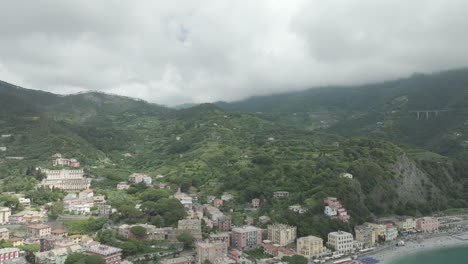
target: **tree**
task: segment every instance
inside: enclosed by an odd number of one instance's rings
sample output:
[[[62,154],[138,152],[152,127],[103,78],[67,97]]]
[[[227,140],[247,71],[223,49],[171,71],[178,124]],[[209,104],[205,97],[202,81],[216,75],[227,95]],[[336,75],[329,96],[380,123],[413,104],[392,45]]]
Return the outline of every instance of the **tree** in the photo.
[[[308,263],[308,259],[306,257],[299,255],[295,255],[291,256],[285,256],[281,259],[284,261],[290,264],[306,264]]]
[[[162,198],[166,198],[170,196],[171,194],[170,190],[166,189],[147,189],[140,194],[140,198],[143,202],[150,201],[156,202],[157,201]]]
[[[86,256],[85,254],[76,252],[78,253],[73,253],[67,256],[66,260],[65,260],[64,264],[71,264],[80,263]]]
[[[62,214],[64,210],[64,206],[63,201],[58,201],[53,203],[52,202],[49,213],[48,212],[49,217],[56,219],[60,214]]]
[[[184,232],[177,236],[177,239],[178,241],[183,243],[185,248],[191,248],[195,239],[190,233]]]
[[[106,262],[101,256],[97,255],[86,255],[82,253],[73,253],[69,255],[65,261],[64,264],[105,264]]]
[[[146,234],[147,232],[146,228],[139,226],[135,226],[130,229],[130,231],[131,233],[139,238],[143,238]]]
[[[97,234],[97,237],[100,242],[104,244],[112,244],[115,240],[115,238],[116,236],[114,231],[107,229],[103,230],[99,230]]]

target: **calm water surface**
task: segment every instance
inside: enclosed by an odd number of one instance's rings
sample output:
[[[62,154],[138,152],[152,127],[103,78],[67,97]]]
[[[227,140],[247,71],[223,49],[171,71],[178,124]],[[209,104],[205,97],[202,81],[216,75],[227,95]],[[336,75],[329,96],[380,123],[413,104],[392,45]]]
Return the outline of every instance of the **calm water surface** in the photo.
[[[392,264],[468,264],[468,246],[464,246],[460,247],[456,247],[452,248],[440,249],[432,251],[428,251],[414,254],[401,258],[391,263]]]

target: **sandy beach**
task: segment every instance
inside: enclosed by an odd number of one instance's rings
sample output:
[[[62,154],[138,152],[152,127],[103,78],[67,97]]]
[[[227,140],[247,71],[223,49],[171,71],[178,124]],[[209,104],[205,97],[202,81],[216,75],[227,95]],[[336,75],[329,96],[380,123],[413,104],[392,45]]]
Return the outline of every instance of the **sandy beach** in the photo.
[[[391,264],[395,260],[400,257],[427,250],[431,250],[464,245],[468,245],[468,240],[463,240],[457,239],[447,235],[444,236],[429,238],[418,241],[412,241],[406,242],[406,245],[401,247],[392,246],[388,248],[383,249],[380,251],[367,255],[367,256],[375,258],[381,261],[379,264]]]

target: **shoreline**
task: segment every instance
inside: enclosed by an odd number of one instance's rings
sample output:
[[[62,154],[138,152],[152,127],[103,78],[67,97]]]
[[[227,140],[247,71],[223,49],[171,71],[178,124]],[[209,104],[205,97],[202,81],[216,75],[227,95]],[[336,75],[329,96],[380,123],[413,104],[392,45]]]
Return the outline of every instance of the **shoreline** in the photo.
[[[405,256],[423,252],[428,251],[447,248],[455,247],[459,246],[468,245],[468,240],[461,240],[447,235],[443,236],[430,238],[419,241],[410,241],[406,242],[405,246],[398,247],[394,246],[389,247],[378,252],[368,254],[366,256],[375,258],[380,260],[379,264],[392,264],[398,259]]]

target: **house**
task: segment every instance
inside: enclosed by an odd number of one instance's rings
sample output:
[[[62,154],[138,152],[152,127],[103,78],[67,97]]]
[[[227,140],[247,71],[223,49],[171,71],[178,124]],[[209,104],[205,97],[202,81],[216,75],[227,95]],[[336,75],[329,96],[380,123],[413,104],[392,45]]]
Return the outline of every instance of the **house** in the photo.
[[[7,207],[0,207],[0,225],[4,225],[9,223],[9,219],[11,214],[11,209]]]
[[[24,244],[24,239],[22,238],[11,238],[7,240],[9,241],[7,242],[10,242],[13,246],[14,247],[23,246]]]
[[[261,216],[259,217],[259,221],[261,224],[265,224],[267,223],[272,219],[268,216],[267,216],[263,215],[265,216]]]
[[[193,198],[189,196],[185,196],[187,197],[182,197],[180,200],[181,204],[186,208],[190,209],[192,207],[193,203]]]
[[[309,259],[314,258],[318,258],[323,256],[327,253],[325,248],[323,244],[323,240],[321,238],[314,236],[309,236],[305,237],[302,237],[297,239],[296,251],[298,255],[301,255]]]
[[[345,172],[346,173],[340,173],[339,176],[341,178],[353,179],[353,175],[349,173]]]
[[[118,191],[119,190],[126,190],[130,188],[130,185],[126,182],[121,182],[119,183],[118,183],[116,187]]]
[[[289,197],[289,192],[285,191],[277,191],[273,193],[273,196],[276,198],[284,198]]]
[[[140,173],[134,173],[129,176],[129,181],[133,183],[137,184],[141,182],[143,182],[147,185],[151,185],[152,181],[151,177],[149,175]]]
[[[267,243],[263,243],[262,246],[264,253],[267,254],[271,255],[280,259],[285,256],[290,256],[295,254],[295,252],[293,250],[282,247],[276,244]]]
[[[58,229],[51,231],[51,234],[54,236],[62,237],[66,237],[68,236],[68,232],[64,230]]]
[[[22,204],[25,208],[29,208],[31,204],[31,202],[29,198],[19,197],[18,199],[20,204]]]
[[[0,240],[8,240],[9,238],[9,229],[5,228],[0,228]]]
[[[330,232],[328,235],[328,239],[327,246],[331,248],[336,252],[340,253],[341,254],[347,254],[352,252],[354,247],[353,240],[353,235],[350,233],[345,232],[341,231],[336,231],[338,232]]]
[[[84,235],[70,235],[72,236],[68,236],[68,239],[72,241],[72,242],[76,244],[80,244],[82,241],[82,237],[83,239]]]
[[[261,200],[262,199],[255,198],[253,199],[252,199],[251,203],[253,208],[259,208]]]
[[[329,206],[325,206],[324,214],[330,217],[338,216],[337,215],[337,210],[334,208]]]
[[[308,211],[307,210],[307,209],[299,205],[292,205],[288,207],[289,209],[290,210],[297,213],[302,214],[303,214]]]
[[[262,229],[252,226],[243,226],[241,227],[233,228],[231,234],[231,246],[236,249],[241,250],[257,248],[261,246],[262,242]]]
[[[86,249],[86,253],[90,255],[98,255],[104,258],[106,264],[117,264],[121,262],[122,249],[105,245],[95,245],[97,246],[92,246]]]
[[[223,206],[223,200],[221,199],[216,199],[213,201],[213,205],[217,208],[219,208]]]
[[[76,167],[74,168],[80,167],[80,162],[75,159],[70,159],[58,158],[52,161],[52,163],[53,166],[61,166]]]
[[[212,203],[216,198],[216,196],[210,195],[208,195],[206,199],[207,199],[207,203]]]
[[[94,193],[92,189],[87,189],[85,190],[84,190],[80,192],[79,191],[78,198],[84,200],[92,199],[94,197]]]
[[[281,246],[285,246],[289,244],[294,243],[296,236],[297,228],[294,226],[287,225],[283,224],[274,224],[272,225],[268,225],[268,240],[272,241],[273,243],[278,244]]]
[[[27,234],[28,238],[42,238],[51,235],[51,227],[48,225],[31,225],[27,227]]]
[[[112,213],[112,207],[110,205],[104,204],[100,204],[98,207],[98,215],[100,216],[109,217]]]
[[[43,212],[28,210],[26,210],[10,216],[10,222],[13,224],[25,224],[40,223],[44,222],[47,218],[46,214],[42,213]]]
[[[229,193],[225,192],[221,195],[221,200],[225,201],[229,201],[229,200],[233,199],[233,195]]]

